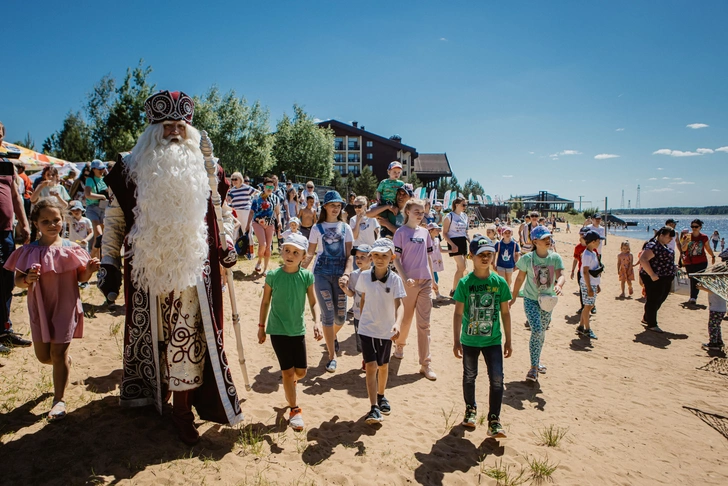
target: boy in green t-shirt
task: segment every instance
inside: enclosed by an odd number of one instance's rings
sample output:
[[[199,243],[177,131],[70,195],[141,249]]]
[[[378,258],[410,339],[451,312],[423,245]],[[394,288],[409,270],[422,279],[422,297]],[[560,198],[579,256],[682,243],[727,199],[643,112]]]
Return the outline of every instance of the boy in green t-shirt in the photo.
[[[505,439],[505,433],[499,418],[504,390],[503,359],[511,356],[511,324],[509,306],[511,295],[509,287],[504,278],[491,271],[495,256],[495,245],[489,238],[476,234],[470,244],[470,255],[474,265],[474,271],[460,280],[453,296],[456,303],[453,319],[454,346],[453,351],[456,357],[463,360],[463,392],[466,405],[466,409],[462,425],[471,428],[476,428],[477,406],[475,398],[475,383],[478,372],[478,360],[481,353],[485,358],[490,383],[488,421],[488,436]],[[502,334],[505,334],[505,343],[501,349]],[[501,319],[504,327],[501,334]]]
[[[323,335],[318,321],[313,274],[300,266],[308,248],[308,239],[302,235],[294,233],[288,236],[284,241],[281,248],[281,256],[283,260],[283,266],[267,273],[260,311],[258,337],[260,345],[266,341],[266,334],[270,334],[271,343],[278,359],[281,368],[284,391],[290,410],[289,425],[296,431],[304,430],[304,424],[301,408],[297,406],[296,383],[306,375],[307,357],[305,342],[306,330],[304,312],[307,297],[311,311],[314,327],[314,336],[317,341],[322,339]]]

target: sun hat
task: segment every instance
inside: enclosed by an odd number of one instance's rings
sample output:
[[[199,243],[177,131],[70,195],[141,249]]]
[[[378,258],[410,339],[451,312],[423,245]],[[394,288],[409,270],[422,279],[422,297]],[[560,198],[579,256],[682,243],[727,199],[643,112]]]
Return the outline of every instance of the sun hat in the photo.
[[[90,168],[93,169],[105,169],[107,168],[107,164],[98,159],[94,159],[91,164]]]
[[[441,231],[441,228],[437,223],[433,222],[432,222],[427,224],[426,229],[431,230],[435,229],[436,230]]]
[[[442,207],[443,205],[443,203],[439,201],[436,201],[433,206],[434,207]]]
[[[401,163],[397,161],[394,161],[390,163],[387,170],[389,170],[388,171],[393,169],[396,168],[402,169],[402,165]]]
[[[502,229],[502,233],[509,232],[513,233],[513,229],[509,226],[503,226]]]
[[[338,192],[334,190],[331,190],[326,192],[323,203],[324,206],[330,203],[338,203],[345,204],[345,201],[343,200]]]
[[[547,228],[543,226],[537,226],[532,230],[530,235],[532,240],[537,240],[549,238],[552,236],[551,232]]]
[[[281,246],[289,245],[294,246],[304,251],[308,249],[309,243],[308,239],[304,236],[296,233],[292,233],[292,234],[285,238]]]
[[[289,226],[291,223],[295,223],[299,225],[300,227],[301,223],[301,222],[299,218],[295,217],[291,217],[289,221]]]
[[[372,245],[368,253],[392,253],[393,255],[395,249],[394,245],[392,241],[386,238],[378,238]]]
[[[474,257],[486,251],[495,253],[495,246],[492,240],[480,234],[476,234],[471,241],[469,246],[470,252]]]
[[[84,211],[84,208],[81,202],[77,200],[75,200],[70,202],[68,206],[69,210],[79,210]]]
[[[599,240],[604,239],[603,237],[599,235],[599,233],[593,230],[590,230],[583,234],[583,237],[586,243],[588,243]]]

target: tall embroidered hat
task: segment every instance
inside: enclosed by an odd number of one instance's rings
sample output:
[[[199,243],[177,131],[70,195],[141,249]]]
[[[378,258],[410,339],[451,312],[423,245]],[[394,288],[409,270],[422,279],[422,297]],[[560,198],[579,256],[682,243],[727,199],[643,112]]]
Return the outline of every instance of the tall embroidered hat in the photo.
[[[194,102],[191,97],[180,91],[171,92],[166,89],[150,96],[145,102],[145,110],[149,123],[154,124],[169,120],[183,120],[189,124],[192,123],[194,112]]]

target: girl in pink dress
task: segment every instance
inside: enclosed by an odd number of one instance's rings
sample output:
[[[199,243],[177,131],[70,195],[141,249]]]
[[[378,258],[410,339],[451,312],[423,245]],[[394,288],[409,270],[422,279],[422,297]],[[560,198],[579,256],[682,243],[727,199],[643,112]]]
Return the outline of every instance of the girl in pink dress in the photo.
[[[36,356],[41,363],[53,365],[54,399],[48,419],[52,421],[64,418],[66,414],[64,393],[68,383],[70,364],[68,349],[72,339],[83,337],[83,312],[78,283],[86,282],[99,267],[98,259],[92,259],[84,248],[61,237],[64,222],[63,213],[65,209],[54,199],[42,199],[33,209],[30,218],[42,237],[38,240],[15,251],[4,265],[6,269],[15,272],[15,286],[28,289],[28,308],[32,339]]]
[[[618,255],[618,270],[619,280],[621,284],[621,291],[620,298],[625,298],[625,284],[627,284],[630,297],[633,293],[632,281],[634,280],[634,272],[633,268],[635,265],[633,256],[631,252],[629,241],[624,241],[621,245],[621,251]]]

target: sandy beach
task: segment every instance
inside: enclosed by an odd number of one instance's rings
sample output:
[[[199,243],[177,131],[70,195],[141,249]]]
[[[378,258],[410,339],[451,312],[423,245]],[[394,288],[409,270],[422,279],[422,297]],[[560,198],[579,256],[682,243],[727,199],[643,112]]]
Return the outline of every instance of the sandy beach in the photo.
[[[289,429],[278,364],[269,341],[258,346],[255,333],[263,278],[250,276],[254,264],[242,260],[235,268],[235,285],[252,391],[244,391],[227,300],[225,330],[228,355],[245,416],[245,424],[232,428],[197,420],[202,438],[197,447],[187,447],[177,439],[169,407],[162,418],[152,409],[120,409],[118,402],[123,334],[123,311],[104,308],[102,294],[92,285],[81,292],[86,310],[85,337],[72,343],[73,370],[67,395],[69,414],[63,422],[48,423],[45,418],[52,400],[51,368],[36,361],[32,348],[18,349],[0,359],[0,484],[134,484],[327,485],[402,484],[451,485],[497,484],[495,468],[507,471],[512,480],[522,469],[524,484],[535,482],[529,462],[548,462],[556,467],[549,480],[559,485],[726,484],[728,476],[728,361],[701,350],[700,344],[707,341],[707,296],[701,293],[697,310],[684,307],[685,296],[671,293],[658,315],[664,335],[645,331],[640,323],[643,302],[620,298],[615,264],[621,238],[610,237],[603,251],[606,268],[592,326],[599,338],[590,342],[575,334],[579,304],[576,280],[568,280],[577,234],[557,233],[555,238],[566,267],[566,293],[555,308],[541,361],[548,368],[537,384],[526,382],[529,334],[521,301],[512,309],[513,356],[505,361],[505,392],[501,419],[509,438],[500,440],[488,439],[484,424],[471,431],[459,426],[464,411],[461,362],[452,354],[452,301],[432,309],[432,365],[439,378],[432,383],[418,373],[415,328],[411,333],[403,360],[392,359],[387,395],[393,411],[379,428],[364,423],[368,405],[360,355],[356,354],[353,326],[347,325],[340,335],[342,352],[336,373],[325,373],[323,345],[314,341],[309,327],[309,374],[298,386],[307,429],[297,434]],[[26,298],[16,290],[12,311],[16,332],[29,333]],[[476,394],[482,415],[487,411],[488,387],[486,368],[481,360]],[[455,264],[446,257],[446,270],[440,280],[442,294],[448,294]],[[553,448],[544,444],[544,433],[550,429],[565,434]],[[635,258],[642,242],[634,240],[631,245]],[[635,281],[635,298],[641,289]]]

